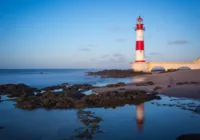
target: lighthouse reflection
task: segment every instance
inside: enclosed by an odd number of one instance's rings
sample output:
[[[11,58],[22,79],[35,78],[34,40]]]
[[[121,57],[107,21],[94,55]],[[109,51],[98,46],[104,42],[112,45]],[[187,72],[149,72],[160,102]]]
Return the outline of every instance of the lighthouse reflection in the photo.
[[[144,104],[143,103],[136,106],[136,120],[137,128],[139,132],[142,132],[143,128],[144,120]]]

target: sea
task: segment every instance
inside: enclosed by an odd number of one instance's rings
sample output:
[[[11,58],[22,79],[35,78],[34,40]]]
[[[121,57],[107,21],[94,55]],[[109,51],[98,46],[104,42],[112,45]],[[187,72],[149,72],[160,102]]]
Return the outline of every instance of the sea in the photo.
[[[200,114],[194,112],[191,110],[200,105],[200,101],[196,100],[181,98],[170,97],[161,95],[162,100],[154,100],[137,105],[127,105],[114,108],[88,108],[84,111],[90,111],[103,120],[99,124],[100,133],[96,133],[92,135],[94,140],[176,140],[177,137],[183,134],[200,133]],[[9,98],[3,95],[2,98],[3,102],[0,102],[0,128],[3,127],[0,131],[0,140],[68,140],[77,139],[73,137],[75,134],[77,129],[85,127],[84,126],[77,117],[78,109],[55,109],[51,110],[43,109],[27,110],[19,109],[14,107],[15,102],[7,100]],[[129,83],[134,83],[134,77],[126,78],[101,78],[97,76],[87,76],[86,72],[93,71],[99,71],[96,69],[12,69],[6,70],[4,69],[0,71],[0,84],[16,83],[23,83],[33,87],[41,88],[53,85],[58,85],[62,83],[77,84],[81,84],[85,83],[99,86],[103,86],[112,83],[122,82]]]

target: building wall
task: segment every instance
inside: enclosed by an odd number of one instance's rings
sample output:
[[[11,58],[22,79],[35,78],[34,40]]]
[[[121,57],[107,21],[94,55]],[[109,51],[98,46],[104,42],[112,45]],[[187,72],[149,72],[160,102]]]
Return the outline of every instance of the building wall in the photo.
[[[149,71],[150,71],[154,68],[160,66],[164,68],[166,72],[168,69],[178,69],[182,67],[187,67],[191,69],[200,69],[200,64],[191,62],[192,63],[182,63],[184,62],[177,63],[179,62],[175,63],[171,63],[167,62],[166,63],[164,62],[160,63],[154,62],[150,62],[148,65]]]
[[[133,71],[140,71],[147,72],[151,72],[152,69],[156,67],[162,67],[167,71],[169,69],[178,69],[182,67],[189,67],[191,69],[200,69],[200,58],[198,58],[193,62],[136,62],[132,63],[132,67]]]

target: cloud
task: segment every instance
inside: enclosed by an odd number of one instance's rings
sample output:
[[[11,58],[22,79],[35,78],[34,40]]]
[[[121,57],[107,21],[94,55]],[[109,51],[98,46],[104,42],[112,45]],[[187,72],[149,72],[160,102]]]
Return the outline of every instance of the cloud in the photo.
[[[120,32],[125,30],[121,27],[117,26],[114,26],[107,29],[112,32]]]
[[[102,58],[106,58],[97,62],[99,63],[121,63],[126,61],[126,59],[124,55],[122,54],[116,53],[118,54],[114,54],[111,56],[106,54],[101,57]]]
[[[157,56],[162,54],[158,52],[152,52],[150,53],[146,54],[149,56]]]
[[[124,42],[128,39],[123,38],[114,39],[118,42]]]
[[[102,58],[106,58],[110,56],[107,54],[105,54],[100,57]]]
[[[86,45],[89,47],[96,47],[96,45],[90,44]]]
[[[116,57],[124,57],[124,55],[119,53],[117,53],[112,56]]]
[[[178,44],[176,45],[182,44],[186,44],[190,43],[186,40],[177,40],[175,41],[170,41],[169,40],[168,45],[175,45]]]
[[[96,61],[96,59],[94,58],[89,59],[92,61]]]
[[[157,52],[150,52],[149,54],[148,52],[146,56],[145,54],[145,58],[149,58],[148,59],[160,57],[162,54],[163,53]]]
[[[80,49],[80,51],[90,51],[90,49],[88,48],[84,48]]]
[[[117,53],[113,55],[113,58],[110,58],[110,62],[125,62],[126,60],[125,56],[123,54]]]
[[[109,62],[114,63],[112,62],[116,63],[120,63],[125,62],[126,59],[124,57],[120,57],[118,58],[111,58],[110,57]]]

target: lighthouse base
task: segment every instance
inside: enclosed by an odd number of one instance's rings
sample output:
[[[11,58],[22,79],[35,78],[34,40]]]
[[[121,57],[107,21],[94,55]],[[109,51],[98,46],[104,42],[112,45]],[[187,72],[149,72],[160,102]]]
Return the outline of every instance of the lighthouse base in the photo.
[[[146,62],[132,62],[131,66],[133,70],[133,71],[138,72],[149,72],[148,65],[148,63]]]

